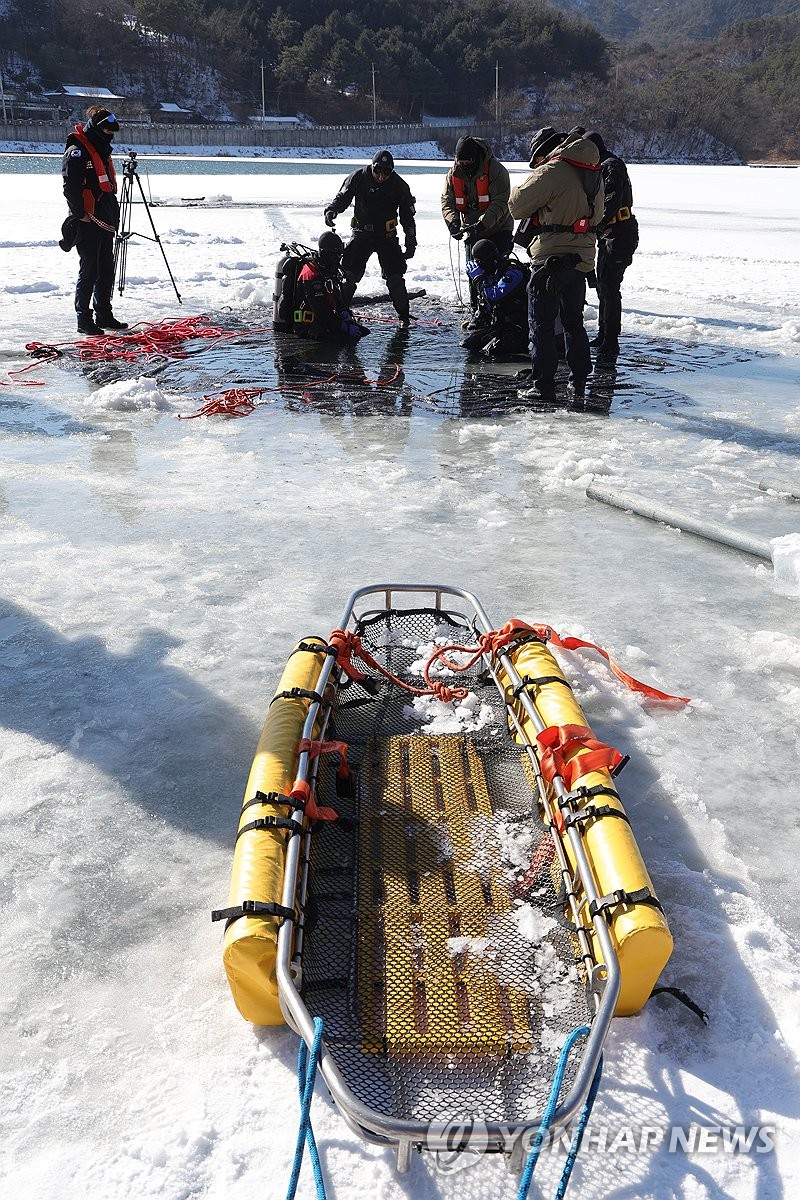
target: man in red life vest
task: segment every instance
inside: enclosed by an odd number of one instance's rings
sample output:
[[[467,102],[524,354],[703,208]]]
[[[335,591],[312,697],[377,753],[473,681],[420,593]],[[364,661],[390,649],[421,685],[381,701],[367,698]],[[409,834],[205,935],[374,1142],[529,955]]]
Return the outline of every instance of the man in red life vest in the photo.
[[[75,298],[78,333],[101,336],[104,331],[126,329],[128,324],[116,320],[112,311],[112,295],[114,279],[114,240],[120,217],[115,171],[111,157],[113,137],[120,127],[115,115],[105,108],[94,106],[87,109],[86,125],[78,124],[67,139],[62,165],[63,189],[70,213],[62,228],[63,238],[59,245],[68,251],[74,243],[78,251],[80,262]]]
[[[509,254],[513,243],[513,220],[509,211],[510,179],[508,170],[494,155],[489,143],[482,138],[463,136],[457,142],[454,162],[447,175],[441,198],[442,216],[452,237],[465,240],[467,262],[471,261],[473,246],[481,239],[494,243],[501,258]],[[464,327],[474,328],[484,323],[483,316],[479,311],[479,296],[470,278],[470,294],[473,317]]]

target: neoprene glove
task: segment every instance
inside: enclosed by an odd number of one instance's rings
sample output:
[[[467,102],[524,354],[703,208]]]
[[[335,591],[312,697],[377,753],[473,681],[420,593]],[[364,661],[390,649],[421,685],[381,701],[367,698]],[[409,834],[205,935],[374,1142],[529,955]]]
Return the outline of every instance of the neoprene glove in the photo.
[[[333,228],[335,223],[336,213],[334,209],[330,208],[326,208],[324,211],[324,219],[326,226]]]
[[[415,238],[406,238],[404,257],[408,260],[413,258],[415,253],[417,244]]]
[[[356,321],[351,311],[345,308],[341,315],[341,333],[355,342],[362,337],[370,333],[370,330]]]
[[[450,221],[447,226],[451,236],[456,240],[460,240],[463,236],[463,230],[460,221],[456,219]]]

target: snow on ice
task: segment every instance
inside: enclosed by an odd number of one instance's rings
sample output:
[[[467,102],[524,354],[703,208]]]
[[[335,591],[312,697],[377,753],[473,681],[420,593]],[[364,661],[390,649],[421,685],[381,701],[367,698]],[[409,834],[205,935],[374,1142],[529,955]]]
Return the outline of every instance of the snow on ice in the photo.
[[[800,735],[798,606],[776,541],[775,567],[590,501],[582,484],[592,475],[774,539],[796,554],[800,506],[757,485],[766,475],[797,481],[800,444],[800,172],[726,167],[631,167],[642,244],[625,279],[623,351],[609,415],[480,410],[465,386],[455,276],[466,289],[438,211],[445,162],[420,161],[401,163],[418,201],[419,247],[408,281],[427,292],[424,321],[400,350],[387,311],[347,363],[370,375],[404,355],[416,398],[408,409],[283,403],[273,393],[248,419],[179,421],[208,390],[252,382],[260,346],[189,360],[180,373],[150,365],[98,382],[72,364],[30,363],[27,342],[71,343],[76,259],[56,247],[64,211],[58,159],[0,158],[5,218],[0,258],[4,319],[0,332],[2,772],[0,890],[5,905],[0,1178],[20,1200],[272,1200],[285,1194],[297,1125],[296,1038],[288,1029],[251,1029],[235,1012],[221,968],[219,931],[207,913],[226,898],[238,809],[259,729],[287,653],[298,638],[336,628],[349,592],[366,582],[442,580],[474,590],[497,625],[514,615],[595,641],[658,688],[694,697],[683,711],[635,697],[588,651],[560,657],[599,736],[632,756],[619,787],[676,941],[663,982],[683,989],[711,1015],[708,1027],[665,996],[611,1027],[594,1128],[772,1127],[774,1150],[732,1153],[682,1149],[670,1135],[612,1156],[591,1143],[579,1158],[571,1189],[583,1198],[780,1200],[800,1189],[798,832],[794,798]],[[206,313],[216,321],[267,322],[279,243],[320,234],[323,208],[352,164],[141,158],[139,167],[184,305],[178,306],[156,246],[133,239],[119,315],[130,323]],[[396,1176],[392,1154],[358,1142],[320,1089],[314,1103],[315,1128],[332,1194],[349,1200],[512,1196],[516,1189],[502,1162],[484,1157],[456,1176],[415,1154],[408,1177]],[[562,1158],[548,1151],[536,1172],[544,1194],[553,1193]],[[373,265],[363,290],[381,290]],[[313,1194],[307,1165],[299,1194]]]

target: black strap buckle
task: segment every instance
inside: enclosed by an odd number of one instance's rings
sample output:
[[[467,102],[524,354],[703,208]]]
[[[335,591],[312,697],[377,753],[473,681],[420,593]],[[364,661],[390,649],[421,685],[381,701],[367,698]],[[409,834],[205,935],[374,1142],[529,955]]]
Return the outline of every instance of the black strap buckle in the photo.
[[[630,825],[630,820],[624,811],[607,805],[588,805],[577,812],[573,811],[566,812],[563,819],[565,827],[576,826],[580,827],[583,823],[596,818],[611,817],[620,818]]]
[[[268,805],[285,807],[290,811],[297,809],[301,810],[305,808],[306,800],[302,795],[292,796],[277,792],[264,793],[258,790],[254,796],[243,804],[242,811],[254,805]]]
[[[318,642],[310,642],[302,641],[292,650],[291,655],[299,652],[322,653],[336,657],[338,653],[336,648],[326,643],[323,639]]]
[[[591,902],[589,906],[589,913],[592,918],[609,910],[623,905],[648,904],[659,909],[663,914],[663,907],[657,898],[648,887],[644,887],[634,892],[628,892],[623,889],[619,889],[610,894]]]
[[[279,829],[285,829],[290,831],[290,836],[302,835],[306,831],[302,824],[288,817],[268,816],[263,818],[258,818],[241,827],[238,831],[236,841],[247,832],[256,830]]]
[[[556,683],[564,686],[571,691],[571,687],[567,680],[559,676],[549,676],[531,677],[526,675],[522,678],[520,683],[512,692],[513,698],[517,699],[520,693],[530,687],[537,688],[547,684]]]
[[[263,916],[274,916],[279,918],[283,921],[297,921],[297,915],[294,910],[273,902],[267,902],[252,900],[243,900],[240,905],[224,909],[212,910],[211,917],[212,922],[217,922],[223,920],[230,922],[244,916],[256,917]]]
[[[323,698],[321,694],[315,691],[299,687],[294,687],[277,693],[270,702],[270,706],[276,701],[280,699],[296,698],[309,699],[319,704],[322,704]]]

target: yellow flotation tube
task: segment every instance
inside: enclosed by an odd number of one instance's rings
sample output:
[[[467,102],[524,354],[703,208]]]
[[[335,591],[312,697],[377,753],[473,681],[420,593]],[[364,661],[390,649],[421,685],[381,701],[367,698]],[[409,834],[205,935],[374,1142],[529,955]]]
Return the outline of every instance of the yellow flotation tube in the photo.
[[[246,787],[235,850],[228,906],[235,910],[250,902],[281,905],[286,845],[292,829],[263,823],[270,818],[286,821],[292,815],[288,806],[257,797],[288,796],[295,782],[302,731],[313,698],[291,693],[293,689],[315,691],[325,659],[324,641],[312,637],[299,644],[287,663],[263,727]],[[231,919],[224,936],[223,961],[236,1006],[246,1019],[261,1026],[285,1023],[279,1004],[275,965],[280,915],[242,915]],[[319,644],[320,652],[302,648]]]
[[[610,772],[605,766],[584,773],[575,765],[573,787],[587,790],[602,788],[602,793],[580,799],[576,806],[581,839],[601,896],[610,898],[604,910],[619,962],[622,986],[614,1015],[633,1015],[643,1007],[672,952],[673,941],[665,916],[657,904],[653,885],[615,789]],[[552,653],[543,642],[531,640],[507,651],[519,676],[530,680],[526,689],[546,727],[582,726],[591,734],[587,721]],[[536,747],[537,729],[520,704],[516,710],[527,739]],[[576,747],[569,752],[570,763],[593,752],[589,747]],[[624,896],[643,896],[643,900],[612,902],[615,893]],[[623,815],[590,815],[592,809],[606,808]],[[601,950],[594,936],[594,949],[599,956]],[[569,838],[563,840],[569,854]]]

